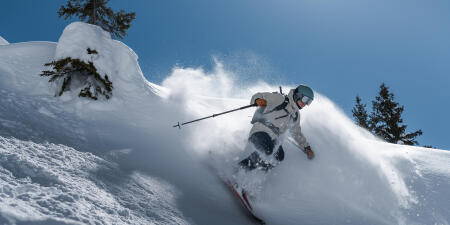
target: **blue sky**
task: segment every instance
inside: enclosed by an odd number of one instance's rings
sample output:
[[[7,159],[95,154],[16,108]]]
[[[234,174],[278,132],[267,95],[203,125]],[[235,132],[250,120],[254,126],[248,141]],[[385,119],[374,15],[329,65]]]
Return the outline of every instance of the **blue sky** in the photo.
[[[136,12],[136,18],[123,41],[139,55],[139,63],[144,73],[151,82],[159,83],[167,76],[175,65],[201,67],[211,69],[213,55],[222,59],[229,68],[237,71],[247,83],[257,79],[286,84],[304,83],[329,97],[350,116],[357,93],[370,107],[370,100],[374,99],[381,82],[385,82],[400,103],[405,106],[404,119],[410,132],[421,128],[425,134],[418,139],[421,145],[431,145],[443,149],[450,149],[448,130],[450,123],[449,115],[450,61],[450,0],[281,0],[215,0],[181,0],[161,1],[138,0],[128,1],[111,0],[110,4],[113,8]],[[58,18],[56,12],[65,1],[59,0],[34,1],[29,0],[3,1],[0,10],[0,35],[11,43],[27,41],[57,41],[63,29],[69,22]]]

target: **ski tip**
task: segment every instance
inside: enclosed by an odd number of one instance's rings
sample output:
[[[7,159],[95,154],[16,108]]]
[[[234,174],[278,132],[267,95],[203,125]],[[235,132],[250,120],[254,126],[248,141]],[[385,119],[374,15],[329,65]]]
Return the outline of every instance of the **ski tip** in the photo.
[[[252,214],[253,219],[259,223],[259,224],[264,225],[266,224],[266,222],[258,217]]]

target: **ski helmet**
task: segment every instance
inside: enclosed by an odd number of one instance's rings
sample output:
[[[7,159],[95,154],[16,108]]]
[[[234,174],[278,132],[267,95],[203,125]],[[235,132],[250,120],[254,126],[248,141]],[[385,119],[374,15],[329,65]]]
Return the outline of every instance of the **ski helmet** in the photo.
[[[298,100],[300,100],[307,105],[310,105],[314,98],[314,94],[312,90],[312,89],[307,86],[303,85],[300,85],[294,90],[293,95],[293,99],[297,105],[299,109],[303,108],[299,105],[298,104]]]

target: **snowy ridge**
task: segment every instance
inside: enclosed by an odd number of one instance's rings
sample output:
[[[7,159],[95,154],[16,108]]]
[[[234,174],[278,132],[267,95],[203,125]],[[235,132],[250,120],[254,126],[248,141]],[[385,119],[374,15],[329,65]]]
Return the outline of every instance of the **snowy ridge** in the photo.
[[[36,95],[45,94],[47,95],[51,93],[49,89],[47,80],[40,78],[39,75],[44,68],[45,70],[44,64],[53,60],[55,52],[56,43],[52,42],[24,42],[20,43],[16,43],[0,46],[0,79],[2,90],[14,90],[15,93],[26,93],[29,95]]]
[[[4,38],[0,36],[0,45],[7,45],[10,43],[8,42],[4,39]]]

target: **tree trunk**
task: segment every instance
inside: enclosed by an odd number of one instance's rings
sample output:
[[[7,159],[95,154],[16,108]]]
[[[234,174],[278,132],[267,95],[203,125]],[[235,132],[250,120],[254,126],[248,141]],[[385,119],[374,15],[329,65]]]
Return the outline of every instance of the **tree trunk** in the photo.
[[[96,0],[93,0],[93,24],[96,25]]]

